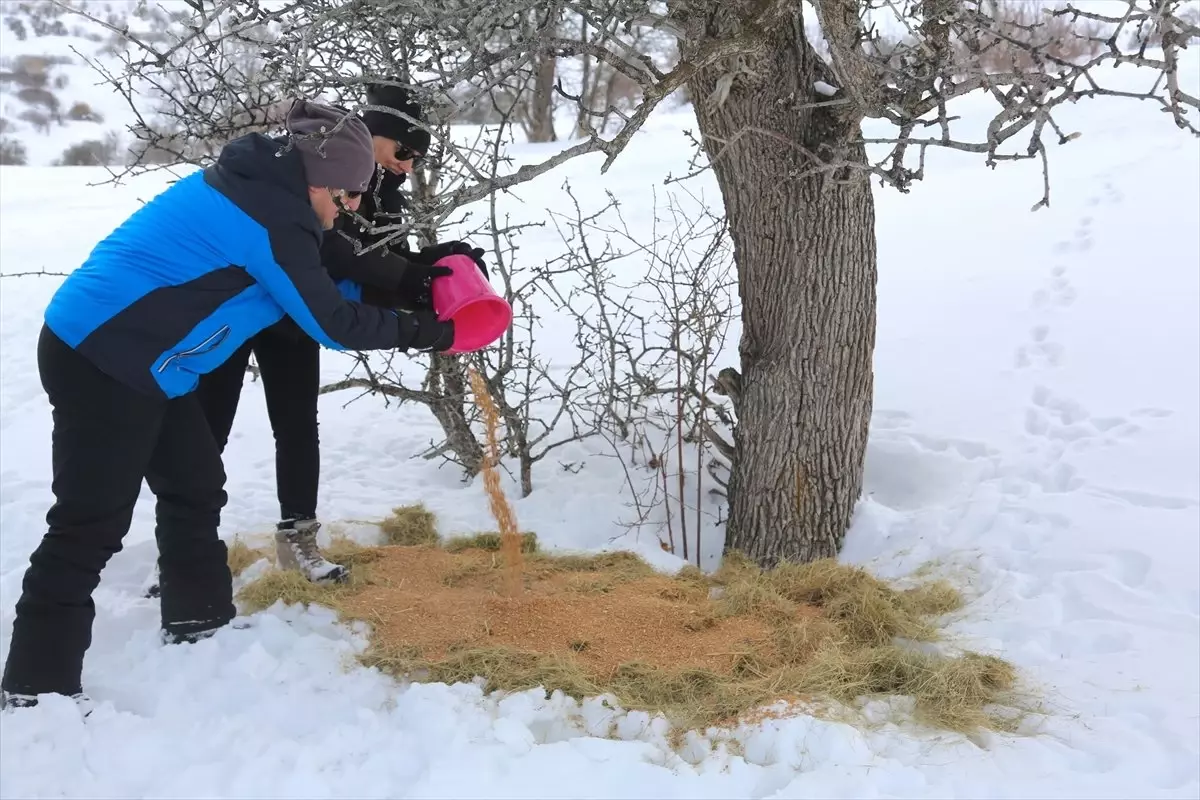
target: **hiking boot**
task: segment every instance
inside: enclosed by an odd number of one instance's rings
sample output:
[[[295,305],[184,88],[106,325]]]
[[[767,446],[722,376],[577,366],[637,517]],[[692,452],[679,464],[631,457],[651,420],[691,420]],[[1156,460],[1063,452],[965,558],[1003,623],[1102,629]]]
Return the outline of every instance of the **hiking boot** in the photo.
[[[310,581],[316,583],[336,583],[345,582],[349,576],[347,568],[327,560],[322,556],[317,545],[317,533],[321,524],[314,519],[304,520],[284,520],[278,524],[275,536],[277,564],[280,569],[298,571]]]
[[[222,628],[228,627],[234,630],[243,630],[248,628],[250,624],[243,622],[232,622],[228,623],[216,623],[209,627],[201,628],[195,625],[189,626],[185,625],[171,626],[160,628],[160,640],[165,645],[188,644],[194,644],[212,637]]]
[[[10,693],[6,691],[0,691],[0,710],[28,708],[36,707],[39,701],[37,695]],[[71,695],[71,699],[75,701],[84,717],[89,716],[94,709],[94,703],[89,696],[82,692]]]

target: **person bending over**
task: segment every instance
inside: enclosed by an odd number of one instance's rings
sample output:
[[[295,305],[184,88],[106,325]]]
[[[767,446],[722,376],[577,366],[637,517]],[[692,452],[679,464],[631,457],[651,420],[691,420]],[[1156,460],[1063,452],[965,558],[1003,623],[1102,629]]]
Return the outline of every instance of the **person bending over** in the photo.
[[[281,568],[295,570],[314,582],[341,582],[349,576],[346,568],[323,558],[316,541],[320,526],[317,518],[320,466],[318,403],[320,380],[320,345],[291,319],[284,319],[249,340],[219,367],[201,378],[198,394],[220,450],[224,450],[234,423],[250,355],[256,360],[275,445],[276,490],[280,516],[275,535],[276,562]],[[482,250],[461,242],[449,242],[411,252],[404,236],[366,253],[360,250],[389,234],[373,230],[397,224],[408,210],[402,187],[414,164],[428,152],[430,133],[404,117],[384,111],[368,110],[362,118],[370,133],[377,168],[365,193],[347,196],[342,214],[322,242],[321,261],[334,280],[350,280],[362,286],[362,300],[372,304],[421,312],[432,312],[431,281],[451,271],[432,264],[451,252],[471,256],[487,276]],[[421,106],[401,87],[373,84],[367,88],[368,105],[392,108],[418,121],[424,120]],[[369,229],[354,220],[354,213],[369,224]],[[152,584],[147,593],[152,596],[159,590]]]
[[[37,347],[39,374],[52,409],[52,489],[55,500],[47,514],[47,529],[25,572],[0,687],[0,705],[29,706],[49,692],[82,698],[82,665],[91,640],[95,608],[92,596],[106,563],[122,546],[144,478],[157,498],[155,534],[159,550],[162,636],[165,642],[193,641],[229,623],[235,615],[226,547],[218,535],[226,478],[217,444],[195,391],[200,377],[219,366],[250,338],[287,315],[316,341],[338,350],[435,349],[453,341],[453,325],[428,312],[403,313],[350,300],[361,290],[349,280],[337,285],[320,263],[323,232],[332,228],[347,193],[366,191],[375,167],[370,134],[361,120],[340,109],[300,100],[291,104],[286,117],[287,136],[245,135],[226,144],[214,165],[181,179],[149,201],[94,247],[85,262],[64,280],[47,307]]]

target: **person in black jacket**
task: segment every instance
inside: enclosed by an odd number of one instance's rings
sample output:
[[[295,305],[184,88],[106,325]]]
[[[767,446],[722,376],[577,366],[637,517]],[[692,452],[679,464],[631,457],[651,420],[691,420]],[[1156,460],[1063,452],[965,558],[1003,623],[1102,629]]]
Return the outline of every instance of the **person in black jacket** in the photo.
[[[288,136],[245,135],[226,144],[214,165],[180,179],[136,211],[93,249],[84,263],[65,278],[48,305],[38,344],[38,368],[53,414],[52,453],[54,503],[46,515],[48,528],[25,571],[0,689],[0,705],[33,706],[40,694],[82,695],[81,674],[96,612],[92,597],[108,559],[121,550],[144,479],[155,495],[162,633],[165,642],[192,641],[212,633],[235,617],[226,547],[218,535],[226,479],[219,450],[195,390],[198,383],[258,333],[287,315],[311,338],[336,350],[443,349],[453,341],[453,326],[430,312],[405,313],[355,302],[362,289],[349,280],[335,283],[321,264],[320,242],[351,195],[365,191],[375,170],[370,134],[361,120],[343,110],[299,100],[287,111]]]
[[[280,516],[275,535],[276,561],[281,568],[296,570],[314,582],[339,582],[348,576],[345,568],[324,558],[316,544],[320,525],[317,519],[320,464],[318,401],[320,381],[320,346],[287,318],[249,340],[220,367],[202,377],[198,395],[222,452],[231,432],[251,352],[256,358],[275,444],[276,485]],[[363,302],[428,314],[432,312],[431,280],[451,272],[432,263],[451,252],[470,255],[486,274],[481,250],[459,242],[443,243],[412,254],[404,238],[361,254],[355,242],[364,247],[389,234],[372,232],[354,221],[349,207],[323,239],[321,250],[322,263],[335,281],[349,280],[361,285]],[[399,222],[407,207],[401,188],[415,161],[427,153],[431,134],[405,118],[388,112],[369,110],[362,117],[371,135],[377,168],[356,212],[376,230]],[[392,108],[416,120],[422,120],[422,109],[402,87],[374,85],[368,87],[368,104]]]

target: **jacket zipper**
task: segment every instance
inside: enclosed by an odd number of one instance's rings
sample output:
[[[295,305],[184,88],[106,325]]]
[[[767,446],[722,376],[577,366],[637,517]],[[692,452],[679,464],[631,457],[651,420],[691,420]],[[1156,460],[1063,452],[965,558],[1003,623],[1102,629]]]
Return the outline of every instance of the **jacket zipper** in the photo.
[[[187,350],[176,353],[167,358],[157,369],[157,373],[162,373],[176,360],[201,354],[213,350],[221,344],[230,332],[230,326],[224,326],[200,343]]]

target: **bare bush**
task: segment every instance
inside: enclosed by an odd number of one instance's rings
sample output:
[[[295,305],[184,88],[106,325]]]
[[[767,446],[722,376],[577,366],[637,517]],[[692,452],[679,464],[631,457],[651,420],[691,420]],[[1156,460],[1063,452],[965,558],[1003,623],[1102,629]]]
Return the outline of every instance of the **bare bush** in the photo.
[[[6,165],[21,166],[27,164],[27,152],[23,143],[16,139],[6,136],[0,136],[0,165]]]
[[[50,82],[53,68],[62,64],[70,63],[70,59],[60,56],[36,55],[22,55],[14,59],[8,67],[0,76],[6,83],[13,83],[22,88],[36,90],[44,89]]]
[[[20,41],[25,41],[28,37],[28,32],[23,21],[19,18],[14,16],[8,16],[5,21],[6,26],[16,37]]]
[[[1097,56],[1107,48],[1106,40],[1108,32],[1101,22],[1091,19],[1074,20],[1067,16],[1048,13],[1045,3],[1034,0],[1020,0],[996,3],[992,14],[994,30],[981,34],[977,41],[955,38],[955,58],[960,66],[962,76],[980,68],[989,74],[1024,73],[1046,69],[1056,71],[1060,64],[1080,65]]]
[[[103,116],[97,111],[92,108],[88,103],[81,101],[77,101],[71,105],[66,114],[66,118],[76,121],[82,121],[99,123],[103,122]]]
[[[1191,5],[1182,9],[1177,17],[1182,25],[1164,25],[1160,22],[1152,19],[1143,20],[1128,33],[1128,45],[1135,48],[1148,47],[1159,48],[1164,46],[1164,34],[1173,31],[1169,39],[1189,44],[1200,42],[1200,5]]]
[[[23,88],[16,93],[17,98],[28,105],[43,109],[53,117],[58,117],[60,102],[57,96],[51,90],[36,88]]]
[[[54,36],[66,36],[70,34],[63,18],[68,11],[53,2],[45,0],[22,0],[13,4],[16,10],[10,10],[10,14],[19,14],[28,24],[35,37]]]
[[[98,43],[105,41],[106,37],[102,34],[93,29],[86,28],[81,26],[76,26],[71,28],[71,35],[76,38]]]
[[[578,281],[548,280],[544,288],[554,305],[572,319],[580,384],[567,412],[578,421],[574,427],[602,437],[625,468],[638,526],[650,521],[650,509],[659,509],[664,548],[700,564],[702,523],[716,523],[706,511],[705,474],[712,476],[711,492],[724,496],[732,447],[727,440],[733,421],[723,402],[709,391],[710,371],[725,354],[726,337],[737,310],[732,254],[725,220],[694,195],[670,195],[663,205],[656,196],[650,230],[640,233],[627,220],[614,196],[603,209],[584,214],[568,187],[575,213],[550,212],[563,244],[563,254],[545,266],[546,279],[576,274]],[[632,476],[642,471],[641,482]]]
[[[486,93],[481,93],[475,88],[468,86],[453,91],[451,99],[454,111],[451,121],[458,124],[493,125],[501,124],[512,112],[518,97],[517,92],[506,87],[496,86]]]
[[[41,111],[34,109],[26,109],[18,114],[18,119],[29,123],[35,132],[43,134],[48,133],[51,127],[52,121],[49,115]]]
[[[100,140],[87,140],[70,145],[54,163],[55,166],[109,166],[121,164],[120,143],[118,135],[113,131]]]

